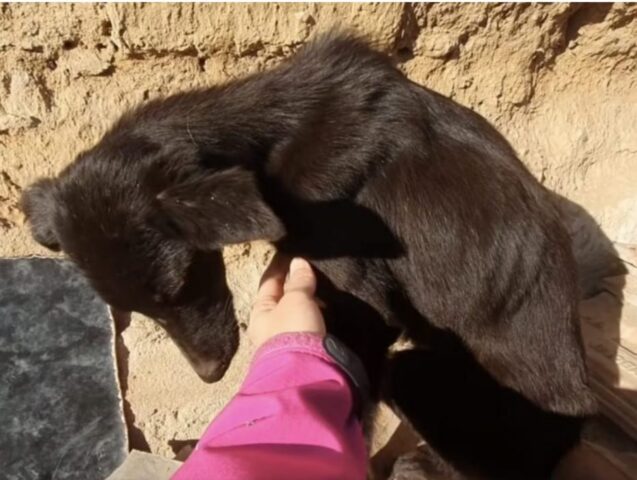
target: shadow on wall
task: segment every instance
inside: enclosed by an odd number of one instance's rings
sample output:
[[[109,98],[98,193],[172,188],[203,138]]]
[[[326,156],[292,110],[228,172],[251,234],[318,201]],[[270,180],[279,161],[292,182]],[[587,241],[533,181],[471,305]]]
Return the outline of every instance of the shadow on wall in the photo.
[[[573,249],[578,265],[581,294],[580,313],[583,338],[587,353],[591,384],[599,399],[601,411],[636,440],[637,438],[637,334],[637,302],[631,292],[637,282],[637,245],[616,245],[602,232],[598,224],[584,208],[562,197],[556,196],[573,241]]]
[[[127,398],[129,369],[129,360],[130,352],[122,337],[122,332],[131,324],[131,314],[128,312],[122,312],[110,306],[111,314],[115,327],[115,344],[118,378],[120,385],[123,407],[123,411],[128,433],[129,450],[138,450],[146,452],[150,452],[150,447],[143,431],[136,424],[136,419],[130,403]]]

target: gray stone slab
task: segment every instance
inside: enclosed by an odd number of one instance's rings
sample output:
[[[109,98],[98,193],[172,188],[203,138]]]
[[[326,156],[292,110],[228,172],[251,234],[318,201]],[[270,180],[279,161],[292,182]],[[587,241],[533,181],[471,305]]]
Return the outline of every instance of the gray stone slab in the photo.
[[[169,480],[181,465],[180,462],[144,452],[132,450],[125,461],[107,480]]]
[[[22,259],[0,259],[0,478],[22,480],[100,480],[106,478],[126,458],[127,440],[114,359],[114,334],[108,308],[96,295],[85,280],[68,261],[26,257]]]

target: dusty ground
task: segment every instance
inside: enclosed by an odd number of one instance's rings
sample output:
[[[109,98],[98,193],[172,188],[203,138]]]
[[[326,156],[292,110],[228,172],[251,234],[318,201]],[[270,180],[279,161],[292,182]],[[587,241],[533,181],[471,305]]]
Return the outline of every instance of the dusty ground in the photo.
[[[394,57],[408,76],[480,112],[504,132],[529,167],[543,183],[584,206],[600,223],[608,237],[616,242],[637,244],[637,5],[611,4],[600,5],[400,4],[267,4],[249,5],[94,4],[0,5],[0,256],[48,254],[30,240],[16,203],[21,190],[35,178],[56,173],[80,151],[92,145],[119,114],[139,102],[192,87],[226,81],[272,65],[317,33],[338,24],[364,33]],[[171,442],[195,438],[234,390],[244,368],[247,351],[244,345],[223,382],[211,386],[201,383],[162,332],[151,323],[136,317],[122,335],[126,392],[134,444],[165,454],[171,453]],[[236,307],[242,318],[268,255],[267,245],[239,246],[226,252],[229,280],[237,295]]]

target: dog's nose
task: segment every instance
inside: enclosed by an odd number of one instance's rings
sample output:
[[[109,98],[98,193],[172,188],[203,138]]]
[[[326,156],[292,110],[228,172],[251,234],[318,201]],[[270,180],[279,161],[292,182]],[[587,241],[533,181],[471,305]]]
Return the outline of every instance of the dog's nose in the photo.
[[[194,366],[195,371],[202,380],[207,383],[213,383],[219,381],[224,375],[228,367],[227,363],[214,360],[208,360],[210,361],[201,362]]]

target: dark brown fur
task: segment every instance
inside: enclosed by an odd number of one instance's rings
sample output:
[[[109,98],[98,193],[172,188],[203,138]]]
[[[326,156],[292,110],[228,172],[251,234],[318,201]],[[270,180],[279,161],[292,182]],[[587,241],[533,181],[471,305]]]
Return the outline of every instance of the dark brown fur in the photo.
[[[36,239],[46,246],[64,250],[88,276],[104,299],[119,309],[139,311],[160,320],[204,380],[216,380],[223,374],[237,347],[237,331],[219,249],[227,244],[262,239],[273,241],[281,251],[310,258],[320,274],[319,295],[327,305],[328,328],[358,352],[368,368],[376,392],[389,400],[417,429],[458,478],[546,479],[562,454],[578,441],[581,420],[593,411],[578,328],[576,272],[569,239],[549,194],[524,167],[504,138],[483,117],[407,79],[384,58],[358,40],[342,36],[328,36],[310,44],[278,68],[223,86],[189,92],[151,102],[123,116],[95,147],[81,155],[55,179],[41,181],[26,192],[23,203]],[[387,359],[387,347],[404,332],[417,346]]]

